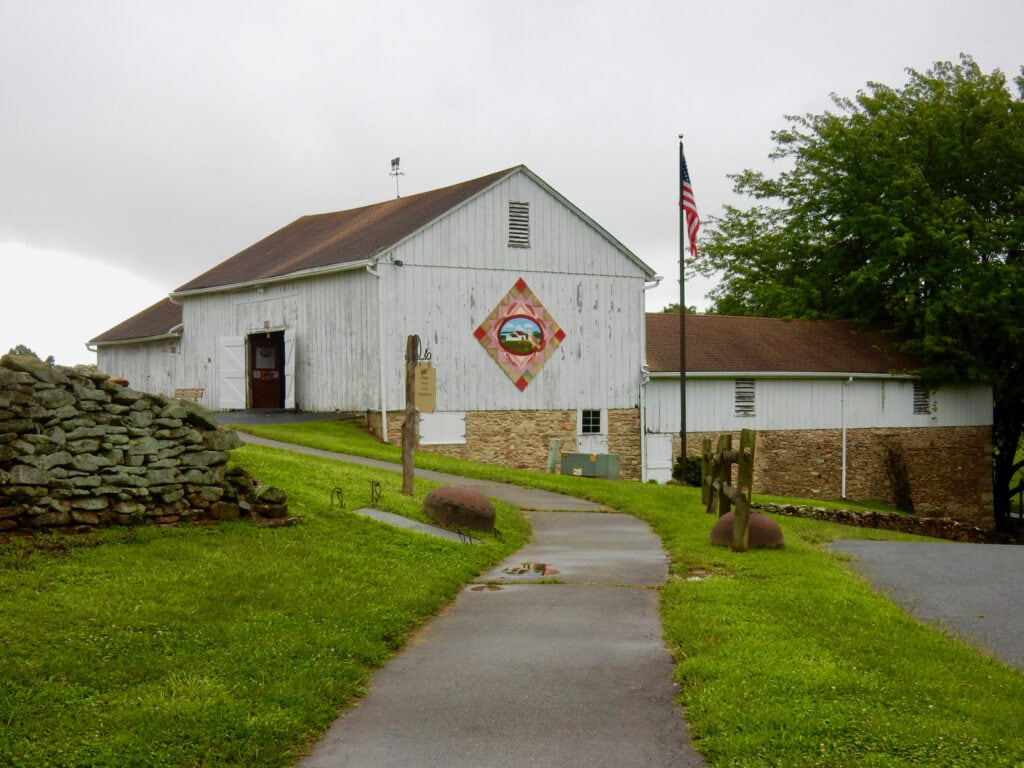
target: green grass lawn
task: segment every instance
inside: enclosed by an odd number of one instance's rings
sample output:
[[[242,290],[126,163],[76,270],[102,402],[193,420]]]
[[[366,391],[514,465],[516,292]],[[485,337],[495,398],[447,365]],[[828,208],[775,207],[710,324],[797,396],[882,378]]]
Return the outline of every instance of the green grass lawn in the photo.
[[[264,530],[243,521],[198,528],[143,527],[75,537],[46,537],[37,545],[16,541],[0,549],[0,766],[287,766],[336,717],[338,708],[363,692],[370,673],[397,650],[412,630],[453,598],[464,583],[523,544],[529,528],[517,510],[496,504],[504,543],[491,539],[472,547],[393,529],[330,506],[332,488],[342,487],[348,507],[368,504],[371,478],[383,484],[379,508],[416,517],[430,484],[419,483],[413,500],[401,495],[401,473],[368,470],[280,451],[244,446],[232,455],[262,481],[288,489],[291,512],[306,517],[304,525]]]
[[[299,527],[266,530],[242,522],[179,530],[150,527],[0,546],[0,646],[4,649],[0,696],[0,766],[287,766],[365,686],[372,670],[400,648],[410,631],[452,599],[465,582],[524,543],[528,527],[515,510],[497,504],[504,541],[468,547],[394,530],[331,507],[331,489],[342,487],[349,507],[368,503],[371,478],[384,486],[378,507],[416,518],[429,484],[418,479],[415,498],[400,495],[401,475],[247,445],[233,452],[235,462],[289,493],[291,512],[307,518]],[[670,553],[672,577],[661,591],[662,619],[694,740],[713,766],[1024,766],[1024,676],[906,617],[820,544],[842,537],[909,538],[895,534],[781,517],[787,548],[736,554],[706,542],[713,520],[703,513],[697,489],[594,480],[476,465],[419,452],[417,466],[572,492],[648,520]],[[348,422],[252,428],[264,436],[397,461],[399,450],[376,443]],[[694,570],[710,577],[690,582]]]

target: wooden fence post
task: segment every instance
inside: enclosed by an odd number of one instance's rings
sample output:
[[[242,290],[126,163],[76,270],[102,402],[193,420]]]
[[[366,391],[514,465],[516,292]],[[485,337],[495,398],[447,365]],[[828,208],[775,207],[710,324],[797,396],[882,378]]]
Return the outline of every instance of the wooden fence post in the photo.
[[[738,470],[737,484],[735,490],[735,497],[736,506],[734,519],[732,550],[742,552],[748,548],[749,520],[752,488],[754,456],[756,439],[756,431],[748,429],[742,429],[740,439],[740,444],[736,459]]]
[[[728,488],[731,482],[731,463],[729,455],[732,451],[732,436],[729,432],[719,436],[717,451],[718,462],[715,482],[717,487],[718,505],[718,516],[721,517],[730,512],[732,508],[732,503],[728,493]]]
[[[707,512],[711,513],[710,502],[712,495],[712,484],[713,472],[712,467],[713,455],[710,436],[705,435],[702,440],[701,467],[701,501],[705,506]]]

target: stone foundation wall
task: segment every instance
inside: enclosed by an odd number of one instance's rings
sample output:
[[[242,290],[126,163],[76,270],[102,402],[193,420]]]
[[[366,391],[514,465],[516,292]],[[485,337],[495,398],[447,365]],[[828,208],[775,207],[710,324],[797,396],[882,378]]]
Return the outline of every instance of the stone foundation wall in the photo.
[[[560,453],[576,452],[576,410],[542,410],[538,411],[480,411],[466,413],[466,443],[458,445],[434,445],[423,447],[425,451],[467,460],[519,469],[546,471],[551,439],[560,439]],[[620,455],[620,478],[640,480],[640,441],[638,409],[608,410],[608,452]],[[391,444],[400,445],[404,412],[388,412],[388,437]],[[365,419],[370,432],[380,437],[380,413],[367,412]]]
[[[943,428],[853,429],[847,431],[847,468],[846,499],[858,501],[877,500],[923,517],[947,517],[983,528],[991,528],[994,524],[991,479],[992,448],[990,427],[947,427]],[[759,432],[755,461],[754,493],[810,498],[837,499],[842,498],[842,434],[840,430]],[[702,435],[687,435],[688,455],[700,455]]]
[[[608,410],[609,433],[608,438],[608,453],[620,455],[620,479],[637,480],[642,479],[641,454],[641,437],[640,414],[639,409]]]
[[[113,382],[104,373],[50,366],[34,358],[10,355],[0,358],[0,534],[47,530],[80,531],[104,525],[150,522],[161,524],[248,517],[260,522],[288,519],[285,494],[277,489],[261,486],[239,469],[227,469],[228,451],[242,443],[233,431],[218,428],[214,413],[197,403],[137,392]]]

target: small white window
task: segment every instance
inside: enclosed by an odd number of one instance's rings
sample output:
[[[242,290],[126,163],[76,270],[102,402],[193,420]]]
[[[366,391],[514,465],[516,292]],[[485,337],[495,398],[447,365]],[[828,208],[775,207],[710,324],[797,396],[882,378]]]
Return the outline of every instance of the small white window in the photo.
[[[601,409],[585,409],[581,411],[580,434],[585,435],[589,435],[602,434],[602,430]]]
[[[755,380],[751,379],[736,379],[734,383],[734,398],[735,416],[740,417],[755,417]]]
[[[931,391],[923,382],[915,381],[913,385],[913,415],[931,415],[932,411]]]
[[[530,248],[529,202],[509,202],[509,212],[508,243],[509,247]]]

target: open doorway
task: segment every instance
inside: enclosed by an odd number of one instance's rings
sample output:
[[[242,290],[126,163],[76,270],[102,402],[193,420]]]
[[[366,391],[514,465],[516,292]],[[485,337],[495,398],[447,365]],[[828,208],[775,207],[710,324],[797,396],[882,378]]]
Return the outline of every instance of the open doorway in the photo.
[[[255,331],[243,336],[221,337],[218,341],[218,395],[216,401],[218,410],[271,409],[296,409],[295,366],[295,334],[291,329]]]
[[[285,407],[285,343],[283,331],[268,331],[252,334],[248,338],[250,382],[250,407],[257,409],[280,409]]]

